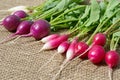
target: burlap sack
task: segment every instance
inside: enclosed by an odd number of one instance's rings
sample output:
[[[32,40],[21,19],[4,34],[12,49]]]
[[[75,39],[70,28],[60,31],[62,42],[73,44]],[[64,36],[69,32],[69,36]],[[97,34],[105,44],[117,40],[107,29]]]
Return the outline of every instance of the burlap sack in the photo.
[[[34,38],[21,38],[15,41],[10,41],[4,44],[0,44],[0,80],[51,80],[58,71],[59,69],[59,67],[62,63],[64,59],[63,56],[59,55],[59,54],[55,56],[53,60],[46,66],[41,70],[38,69],[42,66],[42,65],[48,61],[53,54],[57,53],[57,51],[55,50],[40,52],[39,51],[43,45],[43,44],[38,41],[35,41]],[[62,73],[58,76],[58,80],[109,80],[108,73],[108,67],[103,63],[104,64],[95,65],[90,62],[91,61],[77,59],[69,64],[66,68],[63,69]],[[0,0],[0,9],[6,9],[19,5],[23,5],[27,6],[38,5],[43,0]],[[9,32],[1,26],[0,27],[0,41],[7,37],[7,36],[12,33]],[[120,74],[119,76],[120,70],[120,66],[118,66],[118,67],[114,69],[113,76],[113,80],[120,80]],[[9,14],[5,12],[0,12],[0,18],[2,18],[7,15]]]

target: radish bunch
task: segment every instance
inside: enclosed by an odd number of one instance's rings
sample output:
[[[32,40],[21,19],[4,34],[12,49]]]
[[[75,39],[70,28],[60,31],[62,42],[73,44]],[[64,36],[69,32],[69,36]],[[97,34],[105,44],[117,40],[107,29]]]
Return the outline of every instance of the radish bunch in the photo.
[[[81,41],[79,43],[78,38],[74,38],[72,42],[68,41],[68,35],[63,35],[53,34],[43,38],[41,41],[43,41],[45,43],[42,49],[40,50],[47,50],[56,49],[57,47],[58,53],[62,54],[60,53],[64,53],[66,54],[66,58],[62,65],[60,66],[60,70],[58,72],[53,78],[53,80],[57,79],[56,78],[61,72],[64,67],[73,60],[77,58],[78,57],[80,57],[82,59],[88,58],[93,64],[98,64],[104,61],[105,61],[107,65],[111,68],[117,66],[117,65],[119,61],[119,56],[117,52],[115,51],[110,51],[106,53],[105,48],[104,50],[104,46],[106,43],[106,35],[103,33],[97,33],[95,36],[94,34],[93,41],[89,47],[85,42]],[[48,62],[41,66],[39,70],[40,70],[52,60],[56,54],[54,54],[50,59]]]
[[[2,24],[7,30],[11,32],[16,32],[12,34],[5,39],[1,42],[0,43],[3,43],[16,37],[19,35],[21,37],[25,37],[32,36],[37,40],[41,39],[46,36],[50,34],[50,23],[49,25],[48,21],[42,19],[34,21],[27,20],[23,20],[26,16],[27,18],[27,13],[23,12],[25,11],[20,10],[15,12],[11,15],[10,15],[3,19]]]

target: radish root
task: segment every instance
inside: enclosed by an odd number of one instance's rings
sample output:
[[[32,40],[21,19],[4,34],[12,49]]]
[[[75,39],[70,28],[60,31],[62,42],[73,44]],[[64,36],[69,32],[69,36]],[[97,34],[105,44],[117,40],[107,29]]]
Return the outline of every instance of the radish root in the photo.
[[[0,44],[2,44],[11,40],[17,37],[19,35],[13,34],[9,36],[2,41],[1,40]]]
[[[112,80],[113,80],[113,72],[112,68],[109,68],[109,79]]]
[[[52,79],[52,80],[56,80],[59,74],[61,74],[62,70],[71,62],[67,60],[65,60],[62,65],[61,65],[59,70],[56,74]]]
[[[49,63],[53,60],[52,59],[58,54],[55,53],[49,60],[38,69],[38,72],[42,69]]]

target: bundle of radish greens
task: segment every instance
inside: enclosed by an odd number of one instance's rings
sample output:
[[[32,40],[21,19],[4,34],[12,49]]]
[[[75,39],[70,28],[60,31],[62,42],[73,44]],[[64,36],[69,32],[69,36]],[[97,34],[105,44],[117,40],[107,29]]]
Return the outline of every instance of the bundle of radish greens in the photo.
[[[41,42],[45,43],[41,50],[42,51],[44,50],[57,49],[59,55],[60,54],[66,53],[66,58],[62,65],[61,64],[60,69],[53,78],[52,80],[56,80],[57,77],[61,72],[65,66],[73,60],[77,59],[78,58],[84,59],[88,58],[92,63],[97,64],[98,64],[104,61],[109,67],[109,74],[110,80],[112,80],[111,73],[113,68],[117,66],[119,62],[120,58],[119,54],[117,51],[119,45],[120,37],[120,1],[116,0],[105,0],[101,1],[93,0],[86,4],[84,0],[46,0],[43,4],[36,6],[26,8],[29,12],[26,13],[24,10],[19,10],[14,12],[10,15],[5,18],[1,21],[1,25],[3,25],[7,30],[11,32],[16,32],[9,36],[4,40],[0,43],[3,43],[13,38],[20,37],[27,37],[31,36],[35,38],[37,40],[41,40]],[[53,59],[56,54],[54,54],[50,59],[50,60],[40,67],[39,71],[44,67]],[[56,31],[63,30],[64,28],[67,33],[65,34],[57,34]]]

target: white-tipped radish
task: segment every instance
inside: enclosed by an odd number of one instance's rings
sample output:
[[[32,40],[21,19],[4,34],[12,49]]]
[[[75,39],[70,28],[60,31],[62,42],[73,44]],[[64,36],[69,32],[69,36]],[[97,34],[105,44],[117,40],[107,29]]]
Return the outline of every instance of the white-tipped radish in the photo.
[[[65,53],[69,47],[70,43],[71,42],[65,41],[63,42],[58,46],[57,50],[59,54]]]
[[[44,43],[48,42],[49,41],[59,37],[61,35],[57,34],[53,34],[49,35],[41,39],[41,42]]]
[[[61,36],[55,39],[48,41],[50,42],[45,43],[41,50],[41,51],[44,50],[48,50],[56,48],[64,41],[66,41],[68,39],[68,35],[61,35]]]
[[[66,58],[62,65],[61,64],[60,69],[52,79],[52,80],[56,80],[57,77],[65,67],[66,65],[70,63],[70,62],[75,56],[74,57],[75,51],[75,47],[78,41],[78,38],[75,38],[71,43],[66,53]]]
[[[58,49],[58,52],[52,55],[52,57],[44,64],[39,68],[38,73],[41,69],[42,71],[42,67],[43,69],[50,61],[51,63],[51,61],[56,55],[65,53],[67,50],[70,44],[68,41],[65,41],[63,42],[59,45],[57,51]]]

